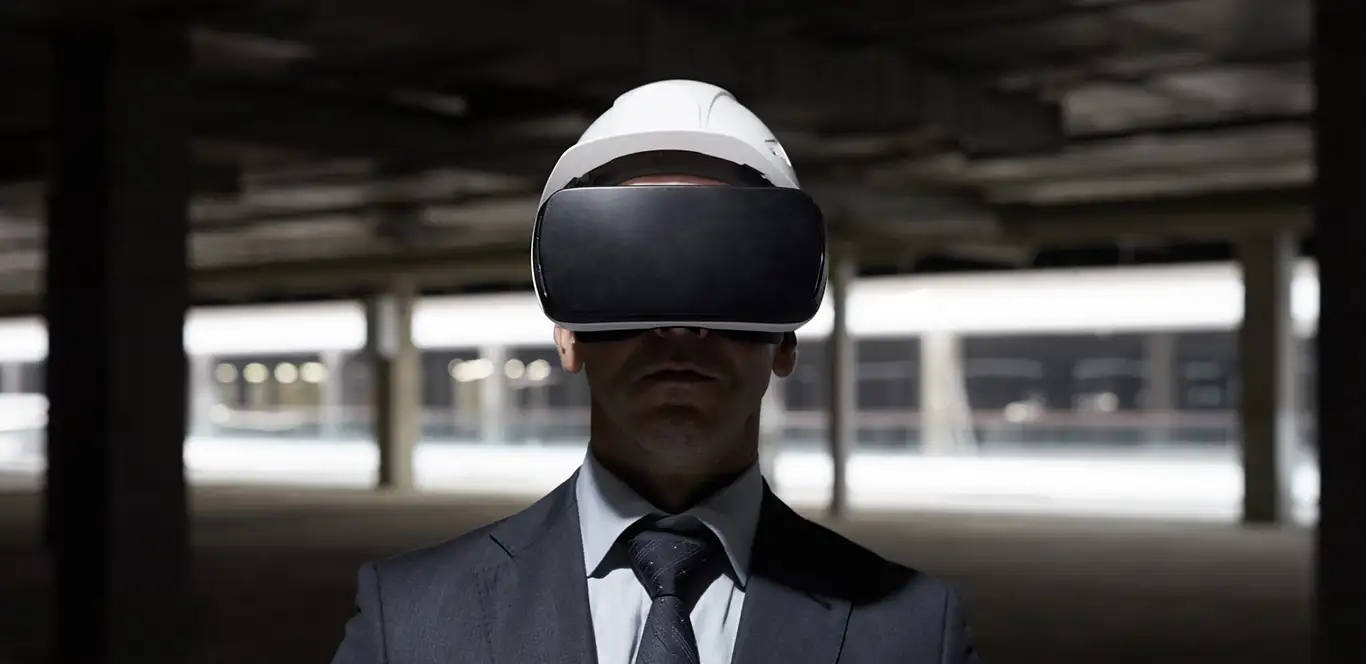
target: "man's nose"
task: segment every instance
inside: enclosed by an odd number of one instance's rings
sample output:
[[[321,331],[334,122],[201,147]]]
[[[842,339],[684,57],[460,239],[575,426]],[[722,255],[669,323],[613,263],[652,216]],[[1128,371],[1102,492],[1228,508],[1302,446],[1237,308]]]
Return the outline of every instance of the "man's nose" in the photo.
[[[709,332],[706,328],[690,327],[669,327],[667,328],[655,328],[653,332],[663,338],[669,338],[687,335],[691,336],[695,336],[700,339],[705,338]]]

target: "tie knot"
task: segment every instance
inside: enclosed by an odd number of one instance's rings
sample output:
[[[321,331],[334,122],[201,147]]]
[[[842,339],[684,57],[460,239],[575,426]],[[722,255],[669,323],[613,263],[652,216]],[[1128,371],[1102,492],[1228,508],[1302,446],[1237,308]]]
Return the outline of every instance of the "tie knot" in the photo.
[[[649,527],[636,533],[629,541],[628,550],[631,566],[652,599],[667,596],[695,599],[697,594],[710,579],[705,573],[721,545],[704,525],[697,528],[682,532]]]

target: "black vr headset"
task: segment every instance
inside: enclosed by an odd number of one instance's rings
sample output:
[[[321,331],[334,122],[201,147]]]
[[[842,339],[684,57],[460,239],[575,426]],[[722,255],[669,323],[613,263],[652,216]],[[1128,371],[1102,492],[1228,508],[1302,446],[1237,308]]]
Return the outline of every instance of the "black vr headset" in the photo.
[[[673,185],[595,186],[592,182],[586,186],[569,186],[551,195],[540,208],[534,228],[532,258],[534,286],[543,311],[556,325],[572,331],[581,342],[621,339],[649,329],[671,327],[702,328],[741,339],[773,343],[813,319],[822,303],[827,279],[826,230],[821,210],[812,198],[802,190],[770,186],[713,186]]]

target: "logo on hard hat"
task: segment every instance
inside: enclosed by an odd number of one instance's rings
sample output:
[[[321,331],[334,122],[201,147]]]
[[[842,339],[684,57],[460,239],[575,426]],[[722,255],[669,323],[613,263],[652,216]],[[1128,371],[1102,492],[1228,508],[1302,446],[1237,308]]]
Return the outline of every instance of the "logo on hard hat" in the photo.
[[[786,152],[777,139],[767,139],[765,143],[771,153],[782,161],[788,168],[792,168],[792,164]]]

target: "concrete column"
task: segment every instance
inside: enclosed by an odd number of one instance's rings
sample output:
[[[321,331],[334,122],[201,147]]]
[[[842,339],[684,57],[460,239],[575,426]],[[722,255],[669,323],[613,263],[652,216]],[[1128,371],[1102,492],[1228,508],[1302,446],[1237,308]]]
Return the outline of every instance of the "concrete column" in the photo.
[[[1177,408],[1178,397],[1176,337],[1173,333],[1160,332],[1148,335],[1145,340],[1145,409],[1153,412],[1151,420],[1153,425],[1147,432],[1148,442],[1156,444],[1172,443],[1173,417]]]
[[[856,411],[856,351],[854,340],[848,330],[848,292],[857,274],[857,257],[852,246],[847,244],[836,244],[831,247],[829,286],[833,311],[833,325],[827,342],[829,362],[828,411],[828,437],[832,468],[831,500],[829,506],[830,516],[837,518],[845,516],[848,510],[847,464],[849,454],[856,441],[857,432]]]
[[[397,283],[388,291],[367,300],[367,350],[373,364],[374,416],[375,437],[379,450],[378,486],[393,490],[409,490],[413,488],[413,452],[420,434],[421,400],[420,357],[411,335],[412,312],[417,293],[416,287],[411,283]]]
[[[782,380],[775,378],[771,378],[769,386],[763,398],[760,415],[759,463],[762,475],[767,479],[771,489],[777,492],[776,471],[776,458],[780,452],[786,424],[786,411]]]
[[[21,392],[21,365],[17,362],[0,363],[0,393],[14,394]]]
[[[1316,128],[1315,239],[1320,285],[1320,312],[1318,325],[1317,422],[1320,475],[1320,499],[1317,532],[1317,575],[1315,664],[1344,664],[1360,662],[1366,647],[1366,576],[1360,571],[1366,557],[1366,425],[1366,411],[1360,402],[1366,391],[1366,290],[1360,285],[1366,281],[1366,223],[1366,199],[1362,195],[1363,174],[1366,170],[1366,90],[1360,83],[1361,72],[1366,69],[1366,4],[1358,0],[1316,0],[1314,62],[1317,95]]]
[[[95,22],[53,27],[54,163],[50,173],[44,303],[49,345],[45,368],[50,420],[47,429],[46,523],[53,560],[55,609],[53,662],[91,664],[185,662],[190,624],[189,534],[183,446],[187,431],[187,365],[182,336],[188,301],[187,246],[190,160],[186,86],[189,51],[184,32],[144,30],[135,35],[118,34]]]
[[[320,436],[334,439],[342,437],[345,405],[343,404],[345,355],[342,351],[332,350],[323,353],[320,359],[325,369],[325,378],[321,385],[321,401]]]
[[[1240,415],[1244,480],[1243,521],[1250,523],[1279,523],[1288,518],[1293,508],[1291,481],[1297,429],[1295,423],[1297,412],[1295,394],[1298,352],[1294,342],[1290,304],[1291,286],[1296,249],[1294,237],[1288,233],[1269,233],[1243,239],[1238,245],[1244,285],[1244,314],[1239,336],[1240,378]]]
[[[537,445],[542,444],[549,438],[553,437],[547,429],[548,393],[544,385],[538,384],[532,384],[525,388],[527,395],[527,403],[524,410],[519,408],[517,416],[528,424],[528,442]]]
[[[480,356],[492,364],[492,371],[490,375],[479,382],[480,398],[480,425],[483,442],[498,444],[510,444],[509,436],[511,432],[509,402],[510,393],[509,382],[505,372],[505,364],[509,358],[508,347],[497,345],[481,347]]]
[[[211,356],[187,356],[190,369],[190,411],[189,418],[191,435],[206,435],[211,431],[212,423],[210,416],[213,406],[219,402],[218,396],[219,386],[214,374],[215,362]]]
[[[954,332],[932,331],[920,336],[920,386],[922,451],[926,454],[951,454],[975,447],[971,423],[971,412],[965,389],[961,339]]]

